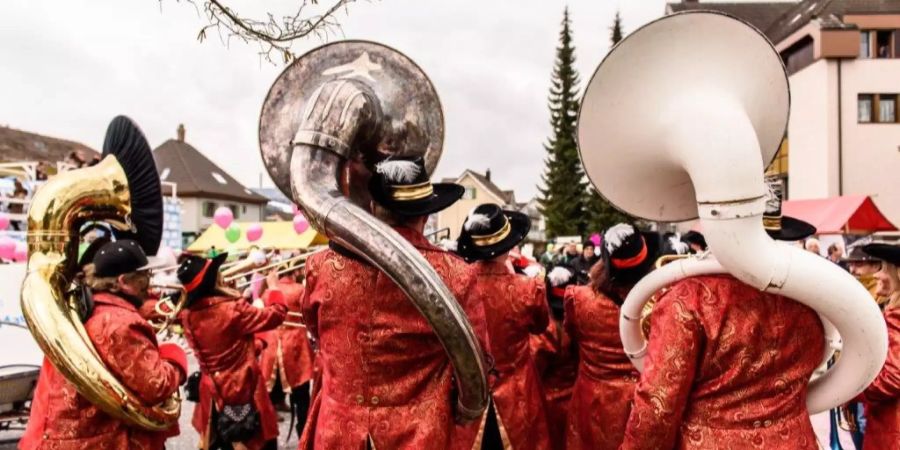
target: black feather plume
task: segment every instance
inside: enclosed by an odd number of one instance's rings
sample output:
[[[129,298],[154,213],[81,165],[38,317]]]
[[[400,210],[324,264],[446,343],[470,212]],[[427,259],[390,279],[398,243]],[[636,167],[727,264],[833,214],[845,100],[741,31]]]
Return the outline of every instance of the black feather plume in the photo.
[[[161,186],[159,177],[150,147],[143,133],[132,120],[124,116],[116,116],[108,127],[103,146],[103,156],[114,155],[123,168],[127,178],[131,197],[132,221],[137,229],[135,234],[127,237],[137,240],[147,255],[155,255],[159,249],[163,230],[163,206]],[[123,238],[122,233],[117,233],[119,238]]]

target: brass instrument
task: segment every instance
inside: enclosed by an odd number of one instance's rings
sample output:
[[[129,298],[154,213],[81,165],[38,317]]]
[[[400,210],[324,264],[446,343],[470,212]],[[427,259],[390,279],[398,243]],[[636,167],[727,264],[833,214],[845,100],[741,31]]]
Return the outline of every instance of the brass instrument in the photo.
[[[291,272],[304,267],[307,259],[314,254],[322,251],[328,247],[324,247],[308,252],[280,261],[275,262],[259,267],[253,267],[248,270],[238,273],[233,273],[227,276],[223,273],[226,282],[236,282],[235,287],[239,289],[243,288],[251,284],[250,280],[237,281],[242,278],[259,273],[265,274],[274,269],[277,269],[276,274],[280,275]]]
[[[690,254],[671,254],[669,255],[664,255],[660,257],[655,261],[654,266],[655,269],[658,269],[673,261],[689,258],[695,256]]]
[[[96,166],[64,172],[52,178],[35,193],[29,209],[27,241],[29,249],[28,270],[21,290],[21,303],[23,314],[29,329],[44,353],[54,366],[85,398],[108,414],[133,426],[149,430],[166,430],[178,420],[181,404],[175,395],[158,405],[146,406],[111,373],[99,358],[86,332],[78,312],[81,300],[73,289],[78,269],[79,228],[87,221],[104,221],[120,231],[132,230],[133,194],[130,179],[146,181],[124,168],[134,161],[134,154],[127,154],[122,156],[130,163],[122,164],[116,155],[108,155]],[[122,125],[123,118],[118,118],[109,126]],[[149,236],[153,236],[153,230],[138,230]],[[147,145],[145,158],[153,159]]]

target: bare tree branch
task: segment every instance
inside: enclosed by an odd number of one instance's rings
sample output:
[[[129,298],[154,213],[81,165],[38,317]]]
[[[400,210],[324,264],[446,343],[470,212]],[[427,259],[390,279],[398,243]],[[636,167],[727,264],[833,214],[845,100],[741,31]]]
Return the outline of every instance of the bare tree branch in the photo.
[[[310,37],[326,39],[336,32],[340,32],[341,28],[336,16],[342,11],[346,12],[349,5],[359,0],[335,0],[319,14],[306,14],[309,5],[318,6],[320,0],[298,0],[295,13],[278,18],[270,12],[265,19],[256,19],[243,16],[233,9],[224,4],[224,0],[175,0],[193,5],[209,22],[200,29],[197,37],[202,43],[207,37],[207,31],[213,31],[217,33],[221,42],[227,47],[232,39],[238,39],[246,43],[258,44],[260,57],[273,64],[273,55],[280,55],[284,63],[288,63],[296,57],[292,50],[293,45],[296,41]]]

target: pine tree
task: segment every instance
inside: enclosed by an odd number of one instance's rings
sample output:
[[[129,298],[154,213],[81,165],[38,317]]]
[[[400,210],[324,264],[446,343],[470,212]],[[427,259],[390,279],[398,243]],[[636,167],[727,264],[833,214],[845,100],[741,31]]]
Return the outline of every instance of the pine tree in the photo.
[[[543,213],[547,220],[547,231],[548,237],[568,235],[584,235],[587,228],[587,218],[585,214],[585,193],[587,186],[578,154],[575,138],[578,109],[578,89],[579,77],[574,67],[575,59],[568,8],[565,8],[552,78],[549,100],[549,107],[551,115],[552,134],[545,146],[548,155],[545,159],[545,172],[542,176],[543,186],[540,190],[539,202]]]
[[[613,225],[620,222],[630,222],[634,220],[631,217],[621,212],[615,208],[594,189],[592,185],[585,190],[585,201],[587,224],[587,233],[601,232]],[[614,19],[613,24],[610,28],[611,34],[611,44],[614,46],[623,39],[620,14],[617,10]]]

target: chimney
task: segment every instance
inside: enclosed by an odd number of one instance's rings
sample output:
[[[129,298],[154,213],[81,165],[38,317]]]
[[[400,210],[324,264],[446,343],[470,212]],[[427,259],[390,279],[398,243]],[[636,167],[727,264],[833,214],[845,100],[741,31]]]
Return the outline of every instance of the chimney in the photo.
[[[185,128],[183,124],[179,124],[179,125],[177,129],[177,139],[180,143],[185,141]]]
[[[491,179],[491,172],[489,168],[488,168],[485,173],[485,177],[489,182]]]

